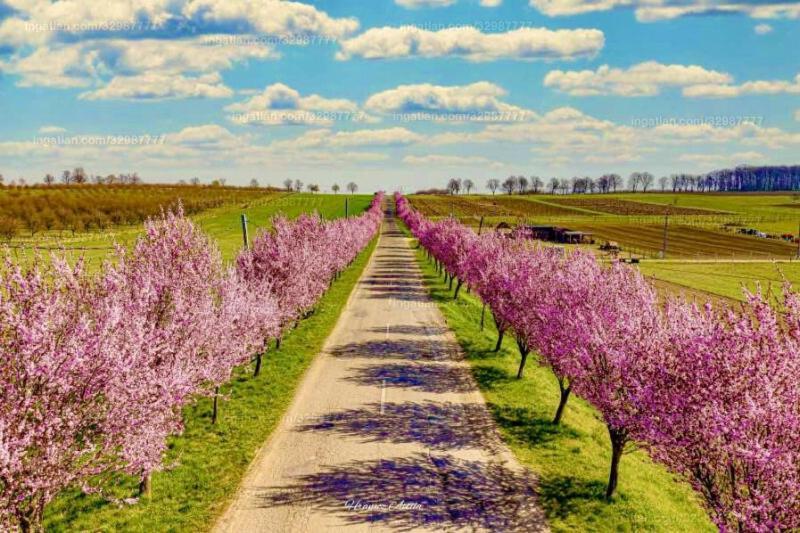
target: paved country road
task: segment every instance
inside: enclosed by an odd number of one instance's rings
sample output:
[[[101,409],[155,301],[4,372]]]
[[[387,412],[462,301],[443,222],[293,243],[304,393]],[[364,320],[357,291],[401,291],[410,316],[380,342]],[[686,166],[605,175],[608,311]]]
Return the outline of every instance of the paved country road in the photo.
[[[235,500],[215,528],[219,532],[422,531],[543,531],[547,528],[536,501],[535,479],[526,473],[500,441],[491,417],[442,315],[427,294],[409,241],[397,228],[390,212],[382,228],[380,242],[327,343],[308,371],[285,418],[253,462]]]

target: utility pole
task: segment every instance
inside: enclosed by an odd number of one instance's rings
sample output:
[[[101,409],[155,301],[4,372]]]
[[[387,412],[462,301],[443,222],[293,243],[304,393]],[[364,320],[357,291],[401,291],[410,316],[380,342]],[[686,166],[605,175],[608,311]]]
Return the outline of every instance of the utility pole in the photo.
[[[481,235],[482,229],[484,222],[484,216],[481,216],[478,230],[477,234],[480,235]]]
[[[245,249],[249,249],[249,243],[248,232],[247,219],[246,214],[242,213],[241,216],[241,220],[243,236],[243,241]]]

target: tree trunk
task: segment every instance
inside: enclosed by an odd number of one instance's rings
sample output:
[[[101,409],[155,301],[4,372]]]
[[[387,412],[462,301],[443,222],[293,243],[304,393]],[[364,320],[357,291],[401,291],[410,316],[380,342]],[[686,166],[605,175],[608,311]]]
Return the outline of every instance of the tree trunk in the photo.
[[[32,502],[26,513],[19,517],[20,530],[24,533],[37,533],[44,532],[43,523],[42,525],[44,506],[43,501],[41,497],[34,497]]]
[[[605,497],[610,500],[617,488],[618,480],[618,470],[619,464],[627,439],[627,435],[625,431],[616,429],[609,427],[608,429],[612,447],[612,457],[608,484]]]
[[[218,403],[219,391],[219,387],[217,386],[214,391],[213,406],[211,423],[216,424],[218,416]]]
[[[140,481],[138,489],[140,497],[150,497],[152,492],[152,487],[151,474],[146,472]]]
[[[555,416],[553,420],[553,424],[556,425],[560,424],[563,414],[566,405],[571,391],[571,385],[566,385],[566,379],[558,376],[558,380],[560,391],[560,399],[558,407]]]
[[[458,299],[458,295],[463,283],[463,281],[459,279],[457,283],[454,295],[454,300],[457,299]]]
[[[259,352],[256,356],[256,363],[254,371],[253,377],[257,377],[260,373],[262,362],[262,353]]]
[[[453,277],[454,276],[450,275],[449,280],[449,284],[448,291],[453,289]]]
[[[499,351],[501,347],[504,336],[505,330],[503,329],[498,331],[500,332],[499,333],[497,342],[495,347],[494,352],[499,352]]]
[[[276,338],[276,350],[280,349],[281,343],[281,337],[277,337],[279,338]]]
[[[528,355],[530,353],[530,349],[524,344],[518,341],[517,342],[520,353],[521,359],[517,375],[517,379],[521,379]]]
[[[483,331],[484,327],[485,319],[486,303],[483,303],[481,315],[480,326],[481,331]]]

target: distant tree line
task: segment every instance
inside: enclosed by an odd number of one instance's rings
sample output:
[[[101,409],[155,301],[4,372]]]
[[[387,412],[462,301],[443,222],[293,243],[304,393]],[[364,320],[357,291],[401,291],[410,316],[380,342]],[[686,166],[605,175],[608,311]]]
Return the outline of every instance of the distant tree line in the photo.
[[[695,184],[696,187],[702,187],[706,190],[727,191],[767,191],[800,190],[800,165],[792,166],[742,166],[731,169],[719,170],[708,173],[703,180]]]
[[[293,180],[291,179],[286,179],[283,183],[285,190],[289,192],[302,192],[304,183],[298,179]],[[358,189],[358,185],[354,182],[350,182],[346,186],[346,190],[353,195]],[[320,188],[318,184],[309,184],[305,187],[307,191],[313,193],[319,192]],[[330,189],[336,194],[342,189],[337,183],[334,183]]]
[[[678,192],[753,192],[788,191],[800,190],[800,166],[742,166],[732,169],[717,170],[704,174],[674,174],[657,178],[649,172],[634,172],[629,175],[626,183],[621,175],[612,173],[595,178],[590,177],[552,178],[545,180],[537,176],[510,176],[502,181],[496,178],[489,179],[486,183],[486,189],[493,194],[499,192],[507,194],[536,194],[540,193],[565,194],[613,193],[624,190],[632,192],[646,192],[656,190]],[[419,193],[438,194],[468,194],[477,187],[471,179],[451,178],[444,189],[428,189]]]

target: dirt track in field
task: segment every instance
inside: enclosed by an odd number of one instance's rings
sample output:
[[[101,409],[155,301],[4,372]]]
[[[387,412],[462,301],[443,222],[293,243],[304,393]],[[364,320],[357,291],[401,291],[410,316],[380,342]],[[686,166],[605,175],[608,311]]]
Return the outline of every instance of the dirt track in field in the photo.
[[[543,531],[548,528],[536,503],[536,480],[518,464],[499,438],[490,415],[442,315],[427,294],[408,239],[397,229],[391,214],[387,216],[377,248],[326,345],[308,371],[284,420],[253,462],[236,499],[215,528],[219,532],[267,531],[271,532],[370,531]]]

